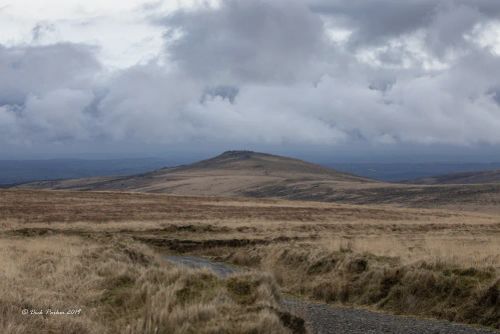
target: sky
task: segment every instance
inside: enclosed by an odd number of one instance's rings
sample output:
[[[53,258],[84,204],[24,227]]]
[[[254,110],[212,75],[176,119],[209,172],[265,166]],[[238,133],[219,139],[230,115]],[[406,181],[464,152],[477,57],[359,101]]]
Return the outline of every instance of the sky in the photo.
[[[500,2],[495,0],[214,0],[210,1],[82,0],[0,0],[0,159],[73,157],[206,156],[228,149],[248,149],[299,156],[324,161],[372,161],[409,160],[500,161]]]

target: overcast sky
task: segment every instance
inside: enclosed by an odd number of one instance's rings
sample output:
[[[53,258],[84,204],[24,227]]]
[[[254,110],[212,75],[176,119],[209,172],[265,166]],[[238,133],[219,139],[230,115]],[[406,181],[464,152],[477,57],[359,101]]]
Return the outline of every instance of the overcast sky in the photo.
[[[393,155],[431,159],[475,159],[500,161],[500,110],[500,0],[225,0],[215,1],[75,0],[0,0],[0,158],[105,155],[113,156],[164,155],[190,151],[196,154],[242,148],[320,157],[324,160],[354,157],[389,159]]]

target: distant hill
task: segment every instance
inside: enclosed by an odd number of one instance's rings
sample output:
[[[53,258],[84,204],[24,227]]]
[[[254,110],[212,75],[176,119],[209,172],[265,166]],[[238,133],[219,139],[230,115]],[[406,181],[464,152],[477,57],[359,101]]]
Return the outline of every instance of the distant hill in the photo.
[[[124,176],[144,173],[170,166],[177,166],[179,160],[187,160],[176,158],[169,159],[163,158],[131,158],[129,159],[58,159],[36,160],[0,160],[0,187],[15,184],[46,180],[53,180],[100,177],[105,176]],[[322,165],[327,169],[333,169],[337,172],[357,175],[364,178],[390,182],[398,182],[410,180],[424,184],[426,181],[419,181],[425,178],[454,173],[485,171],[500,169],[500,163],[327,163]]]
[[[334,182],[347,182],[362,183],[375,181],[345,173],[296,159],[268,154],[248,151],[228,151],[216,157],[191,164],[170,168],[164,168],[152,172],[121,177],[101,177],[67,180],[43,181],[29,183],[21,186],[29,188],[57,189],[100,190],[158,192],[182,195],[231,196],[238,195],[242,196],[249,192],[265,186],[280,184],[284,182],[293,187],[302,187]]]
[[[455,173],[422,178],[414,180],[406,181],[405,183],[428,185],[447,184],[489,184],[500,183],[500,168],[498,170],[474,172]]]
[[[139,159],[116,159],[98,160],[76,159],[27,160],[0,160],[0,186],[3,185],[22,183],[39,180],[62,179],[82,178],[98,176],[113,175],[123,176],[145,172],[166,166],[169,162],[165,159],[153,158],[143,158]]]
[[[414,184],[388,183],[357,176],[296,159],[262,153],[246,151],[228,151],[216,157],[191,164],[170,168],[164,168],[145,173],[118,177],[114,176],[33,182],[17,186],[16,188],[93,191],[116,191],[161,193],[179,195],[202,196],[247,197],[321,201],[356,204],[391,205],[406,207],[447,208],[455,210],[486,211],[500,211],[500,184]]]
[[[422,179],[439,175],[445,175],[455,173],[462,173],[488,171],[500,169],[500,163],[491,162],[487,163],[455,162],[421,162],[417,163],[411,162],[389,162],[379,163],[373,162],[357,163],[354,162],[350,163],[328,163],[326,166],[342,171],[369,178],[390,182],[400,182],[410,180]]]

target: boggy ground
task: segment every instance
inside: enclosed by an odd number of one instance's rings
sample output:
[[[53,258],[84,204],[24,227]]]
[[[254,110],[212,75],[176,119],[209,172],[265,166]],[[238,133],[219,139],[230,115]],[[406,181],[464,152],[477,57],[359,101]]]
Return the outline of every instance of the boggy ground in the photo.
[[[68,238],[93,244],[82,248],[110,247],[108,252],[124,250],[109,241],[120,237],[134,245],[147,244],[162,252],[198,254],[266,271],[274,277],[261,280],[268,291],[275,291],[273,278],[283,291],[315,300],[367,307],[395,313],[421,315],[500,328],[499,272],[500,268],[500,217],[493,215],[442,210],[406,209],[383,206],[362,206],[293,201],[182,197],[149,194],[33,191],[0,191],[0,223],[3,254],[13,251],[10,242],[17,242],[15,248],[53,238]],[[43,286],[33,285],[30,290],[13,290],[14,277],[30,277],[25,268],[11,271],[11,280],[1,280],[2,289],[13,302],[3,306],[2,315],[10,314],[22,306],[25,300],[50,300],[48,291],[58,291],[58,301],[78,301],[96,314],[106,314],[99,311],[106,304],[98,297],[82,300],[75,292],[81,291],[81,286],[69,284],[56,285],[57,276],[46,280]],[[266,294],[258,305],[266,304],[266,309],[232,300],[226,283],[218,281],[208,289],[223,297],[209,299],[203,283],[192,299],[194,305],[209,300],[215,313],[220,311],[218,303],[226,300],[234,308],[235,316],[249,316],[247,323],[267,334],[270,324],[285,331],[291,330],[282,323],[274,294]],[[79,264],[81,268],[88,268],[85,273],[74,271],[72,275],[85,278],[85,290],[95,297],[116,285],[100,285],[104,279],[93,280],[84,276],[98,277],[103,274],[100,268],[78,259],[76,251],[64,261]],[[96,323],[107,324],[109,333],[132,318],[142,331],[145,319],[138,315],[152,308],[146,303],[137,310],[129,310],[111,322],[106,317]],[[166,270],[154,262],[141,263],[141,257],[133,256],[127,260],[132,267],[139,266],[133,279],[135,285],[148,270]],[[34,259],[51,259],[49,253],[27,248],[18,253],[31,254]],[[1,257],[2,268],[13,268],[21,264],[10,255]],[[51,277],[51,269],[60,274],[65,272],[50,264],[42,268],[37,277]],[[263,311],[270,322],[260,323],[261,315]],[[207,318],[200,317],[193,324],[203,324]],[[19,314],[10,317],[15,325]],[[144,286],[161,284],[154,280]],[[160,320],[165,314],[149,317]],[[13,322],[3,322],[4,329]],[[78,250],[80,246],[68,247]],[[98,253],[105,253],[103,248]]]

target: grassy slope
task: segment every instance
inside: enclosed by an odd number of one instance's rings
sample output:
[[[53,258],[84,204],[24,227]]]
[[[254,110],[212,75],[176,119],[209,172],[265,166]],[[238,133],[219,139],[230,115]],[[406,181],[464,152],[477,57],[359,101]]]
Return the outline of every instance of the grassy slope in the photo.
[[[475,184],[496,183],[500,183],[500,170],[493,170],[489,171],[471,172],[456,173],[441,175],[430,177],[422,178],[408,181],[408,183],[417,184],[425,184],[429,185],[440,184]]]
[[[236,195],[253,188],[289,180],[296,180],[309,183],[336,182],[351,182],[358,183],[371,182],[366,179],[337,171],[296,159],[246,151],[228,151],[214,158],[202,161],[189,165],[163,169],[148,173],[126,177],[113,178],[109,177],[87,179],[33,182],[19,187],[24,188],[51,189],[115,190],[129,190],[147,192],[159,192],[186,195]]]

